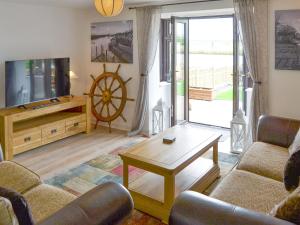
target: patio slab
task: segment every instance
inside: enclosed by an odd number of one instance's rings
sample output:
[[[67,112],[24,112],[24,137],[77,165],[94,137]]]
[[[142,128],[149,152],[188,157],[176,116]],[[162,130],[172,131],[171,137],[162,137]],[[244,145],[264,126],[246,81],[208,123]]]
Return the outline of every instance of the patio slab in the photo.
[[[230,128],[230,121],[232,120],[233,110],[233,102],[231,101],[217,100],[210,101],[196,100],[190,99],[189,121],[192,122],[217,126],[228,128]]]

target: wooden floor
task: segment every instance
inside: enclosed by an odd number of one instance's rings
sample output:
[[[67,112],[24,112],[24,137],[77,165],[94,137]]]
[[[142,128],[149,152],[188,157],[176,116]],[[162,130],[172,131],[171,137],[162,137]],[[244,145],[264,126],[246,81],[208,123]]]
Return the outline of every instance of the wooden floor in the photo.
[[[125,131],[114,130],[110,134],[106,128],[101,127],[96,130],[94,130],[89,134],[81,134],[71,137],[65,139],[27,152],[19,155],[15,156],[14,161],[21,164],[35,172],[44,180],[49,178],[56,174],[57,174],[95,158],[100,155],[109,152],[137,137],[128,137]]]
[[[58,174],[75,167],[81,164],[97,157],[98,156],[112,151],[118,147],[123,145],[137,138],[135,137],[128,137],[126,131],[114,130],[110,134],[107,128],[99,127],[98,129],[94,130],[89,134],[81,134],[61,140],[19,155],[15,156],[14,161],[23,165],[38,174],[44,180],[51,178],[53,175]],[[223,142],[219,142],[219,151],[224,152],[230,152],[230,138]]]

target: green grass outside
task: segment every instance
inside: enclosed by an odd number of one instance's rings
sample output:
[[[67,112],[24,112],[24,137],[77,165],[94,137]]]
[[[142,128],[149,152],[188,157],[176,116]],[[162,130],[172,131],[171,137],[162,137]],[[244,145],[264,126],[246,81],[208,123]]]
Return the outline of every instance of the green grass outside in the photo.
[[[177,81],[177,95],[182,96],[184,96],[185,89],[184,84],[185,86],[184,81],[185,80],[179,80],[181,81]]]
[[[232,101],[233,101],[233,89],[231,86],[230,88],[218,91],[217,92],[214,98],[214,100]],[[181,81],[177,81],[177,95],[182,96],[184,96],[184,82],[182,79]],[[242,99],[243,94],[242,93],[242,89],[240,92],[240,96]]]
[[[231,101],[233,100],[233,89],[231,88],[229,89],[223,90],[216,93],[216,95],[214,99],[216,100],[220,100]]]
[[[229,87],[231,88],[223,90],[217,92],[215,96],[214,100],[218,100],[233,101],[233,87]],[[240,90],[240,99],[243,99],[243,90]]]

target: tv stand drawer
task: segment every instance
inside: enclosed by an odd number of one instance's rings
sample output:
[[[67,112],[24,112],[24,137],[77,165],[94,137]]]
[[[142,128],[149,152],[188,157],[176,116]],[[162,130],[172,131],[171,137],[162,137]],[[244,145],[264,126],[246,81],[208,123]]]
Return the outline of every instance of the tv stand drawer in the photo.
[[[28,130],[25,132],[14,133],[13,144],[14,148],[13,149],[14,154],[22,153],[23,152],[28,150],[29,149],[37,147],[41,145],[42,138],[41,135],[41,129],[31,129],[33,130]]]
[[[85,130],[86,130],[87,125],[86,120],[85,114],[81,115],[71,118],[67,120],[66,121],[66,130],[67,134],[74,134],[82,132]]]
[[[42,128],[42,142],[43,144],[47,144],[61,139],[64,137],[66,128],[65,127],[65,121],[61,121],[57,123],[54,123],[47,125],[47,127]]]
[[[85,131],[86,129],[87,124],[86,121],[82,121],[80,122],[68,123],[66,126],[66,131],[68,135],[73,134],[79,133]]]
[[[43,128],[42,129],[42,138],[51,138],[57,136],[63,135],[65,132],[65,121],[62,121],[58,123],[55,123],[47,125],[47,127]]]

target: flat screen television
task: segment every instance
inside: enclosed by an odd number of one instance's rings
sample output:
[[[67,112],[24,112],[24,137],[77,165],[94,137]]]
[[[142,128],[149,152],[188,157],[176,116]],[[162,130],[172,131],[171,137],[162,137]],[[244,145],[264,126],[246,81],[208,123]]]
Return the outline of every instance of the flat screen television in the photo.
[[[5,72],[6,107],[17,106],[48,99],[54,99],[63,96],[70,95],[70,58],[55,58],[53,59],[39,59],[29,60],[7,61],[5,64]]]

